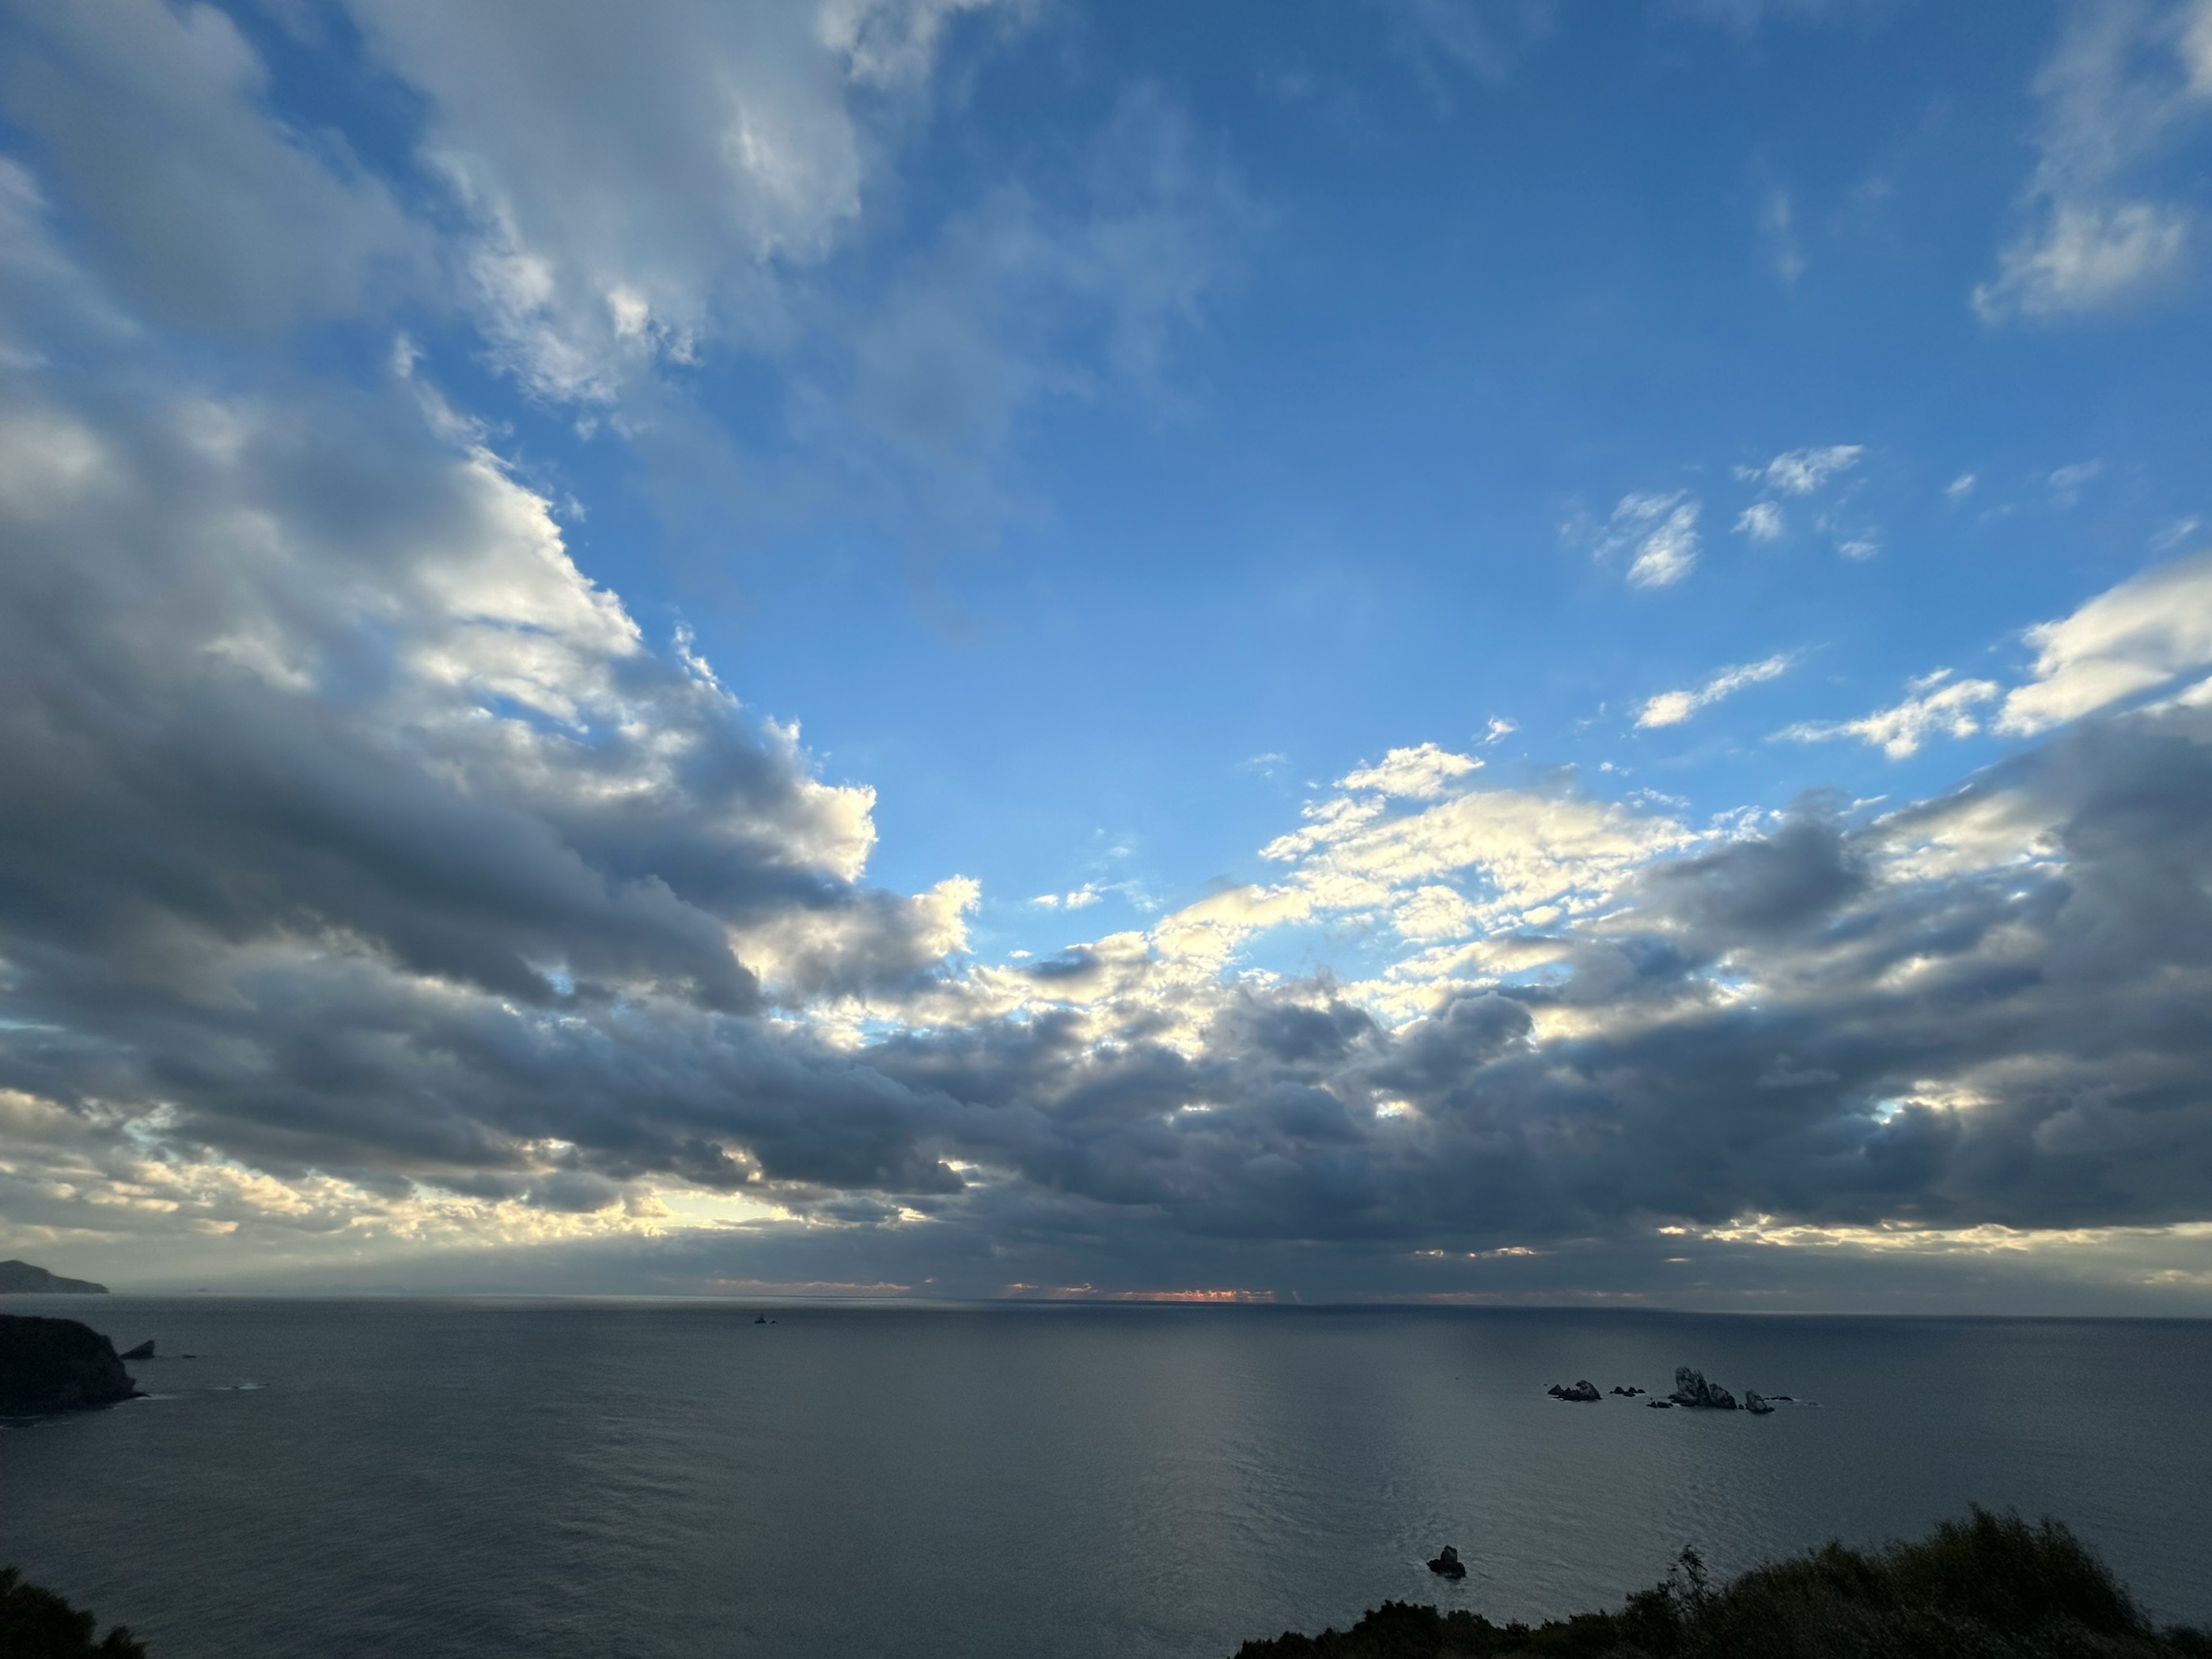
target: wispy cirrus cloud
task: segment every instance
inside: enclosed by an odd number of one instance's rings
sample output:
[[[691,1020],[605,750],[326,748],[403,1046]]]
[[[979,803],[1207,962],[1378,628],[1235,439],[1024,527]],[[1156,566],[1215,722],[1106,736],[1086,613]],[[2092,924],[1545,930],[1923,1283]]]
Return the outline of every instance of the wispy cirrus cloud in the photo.
[[[1696,689],[1662,692],[1647,700],[1638,712],[1634,724],[1641,730],[1681,725],[1698,711],[1718,702],[1750,686],[1778,679],[1798,660],[1796,653],[1784,652],[1755,662],[1722,669]]]
[[[1631,585],[1645,589],[1668,586],[1681,581],[1695,567],[1701,545],[1697,526],[1702,508],[1702,502],[1685,490],[1668,493],[1632,493],[1622,497],[1601,526],[1570,526],[1570,533],[1587,537],[1594,557],[1603,564],[1626,562],[1625,575]]]
[[[1995,682],[1979,678],[1954,679],[1950,669],[1941,669],[1910,682],[1906,699],[1856,720],[1832,723],[1800,722],[1775,733],[1778,738],[1807,743],[1851,738],[1880,748],[1893,760],[1913,756],[1931,736],[1971,737],[1983,730],[1982,708],[2001,697],[2002,690]]]
[[[2021,230],[1999,254],[1996,274],[1972,290],[1972,307],[1986,324],[2044,320],[2114,308],[2154,295],[2181,274],[2202,232],[2197,212],[2180,202],[2136,192],[2130,185],[2142,167],[2212,112],[2212,6],[2197,0],[2157,5],[2083,0],[2069,8],[2062,40],[2033,82],[2043,111],[2037,137],[2040,157],[2023,193]]]

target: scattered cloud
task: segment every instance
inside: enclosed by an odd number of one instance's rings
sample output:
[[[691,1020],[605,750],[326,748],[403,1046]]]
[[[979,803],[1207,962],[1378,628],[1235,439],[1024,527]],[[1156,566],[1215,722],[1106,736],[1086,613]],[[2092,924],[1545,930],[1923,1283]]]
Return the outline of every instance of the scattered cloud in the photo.
[[[1961,501],[1972,493],[1978,483],[1978,476],[1971,472],[1964,472],[1954,478],[1945,487],[1944,495],[1952,501]]]
[[[1486,745],[1495,744],[1519,730],[1517,723],[1510,719],[1495,716],[1491,718],[1480,741]]]
[[[1792,199],[1790,191],[1778,187],[1769,192],[1761,210],[1759,222],[1760,234],[1777,277],[1786,286],[1793,286],[1808,267],[1794,228]]]
[[[1339,781],[1338,787],[1355,791],[1376,791],[1390,796],[1433,799],[1484,764],[1480,759],[1443,750],[1432,742],[1416,746],[1390,750],[1379,765],[1359,767]]]
[[[2044,481],[2054,503],[2063,509],[2078,505],[2085,486],[2102,475],[2105,469],[2101,459],[2091,459],[2056,468]]]
[[[1685,490],[1668,494],[1632,493],[1621,498],[1607,523],[1595,532],[1591,543],[1594,557],[1605,563],[1627,558],[1626,576],[1632,586],[1646,588],[1669,586],[1686,577],[1696,563],[1700,544],[1696,527],[1702,504]]]
[[[1752,504],[1739,515],[1735,526],[1736,532],[1746,535],[1754,541],[1770,541],[1778,538],[1784,529],[1785,522],[1782,509],[1773,502],[1762,501]]]
[[[1785,496],[1804,496],[1815,493],[1832,479],[1858,466],[1865,451],[1863,445],[1835,445],[1796,449],[1779,453],[1762,467],[1738,468],[1738,477],[1759,483],[1764,489]]]
[[[1999,729],[2015,735],[2033,734],[2212,666],[2212,554],[2200,553],[2148,571],[2090,600],[2068,617],[2028,629],[2026,641],[2036,652],[2033,681],[2013,690],[2005,699]]]
[[[1962,738],[1977,734],[1982,728],[1979,708],[2001,696],[2001,688],[1994,682],[1980,679],[1954,680],[1946,668],[1911,682],[1906,700],[1855,720],[1835,723],[1800,723],[1784,729],[1777,737],[1804,743],[1850,738],[1881,749],[1893,760],[1913,756],[1929,738],[1938,735]]]
[[[1695,690],[1663,692],[1647,700],[1634,722],[1639,729],[1660,728],[1684,723],[1697,711],[1717,702],[1749,686],[1777,679],[1788,672],[1796,659],[1796,653],[1778,653],[1759,661],[1723,669]]]
[[[2040,157],[2025,190],[2021,232],[2000,253],[1996,275],[1972,289],[1972,305],[1985,324],[2041,320],[2114,308],[2156,295],[2183,270],[2200,228],[2191,208],[2130,193],[2130,179],[2212,108],[2212,82],[2203,72],[2203,0],[2164,4],[2116,3],[2074,5],[2058,46],[2035,78],[2034,89],[2043,109],[2037,137]]]

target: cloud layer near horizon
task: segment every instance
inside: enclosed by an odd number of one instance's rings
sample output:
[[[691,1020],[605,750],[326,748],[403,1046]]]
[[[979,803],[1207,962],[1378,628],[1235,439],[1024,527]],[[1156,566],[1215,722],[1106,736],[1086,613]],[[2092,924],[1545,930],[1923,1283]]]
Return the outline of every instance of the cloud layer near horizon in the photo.
[[[1316,1281],[1407,1294],[1487,1284],[1599,1242],[1628,1255],[1824,1239],[1856,1249],[2196,1224],[2212,1213],[2212,554],[2176,559],[2032,631],[2018,683],[1916,681],[1913,702],[1796,734],[1911,747],[1978,710],[2024,747],[1949,793],[1878,813],[1819,798],[1705,823],[1565,783],[1493,784],[1481,757],[1421,743],[1349,772],[1258,852],[1274,873],[1036,963],[994,967],[965,953],[975,884],[957,872],[916,895],[870,885],[872,795],[821,781],[796,732],[738,704],[681,634],[658,640],[574,562],[556,502],[443,396],[404,342],[377,380],[215,373],[161,332],[257,344],[333,310],[389,325],[407,294],[455,293],[499,372],[586,416],[652,404],[651,376],[743,325],[752,348],[806,361],[809,295],[789,272],[830,257],[957,6],[656,12],[700,61],[753,66],[732,85],[645,33],[636,109],[601,112],[643,155],[598,141],[513,52],[514,15],[478,7],[462,43],[447,11],[381,0],[352,12],[369,49],[428,102],[425,149],[463,228],[442,240],[397,189],[269,117],[258,60],[223,14],[145,4],[15,18],[44,65],[0,89],[81,204],[83,246],[63,238],[39,175],[3,161],[8,374],[0,398],[0,1213],[28,1244],[207,1239],[178,1268],[349,1261],[411,1248],[717,1228],[729,1261],[836,1260],[865,1285],[928,1262],[973,1292],[1055,1273],[1154,1285],[1291,1246],[1343,1252]],[[1139,97],[1099,139],[1098,219],[1073,230],[1011,194],[966,212],[885,301],[854,370],[854,419],[913,449],[942,435],[898,392],[935,379],[932,342],[981,330],[997,369],[957,473],[1044,381],[1041,344],[955,307],[981,288],[1082,311],[1101,372],[1141,379],[1224,263],[1200,229],[1243,206],[1166,110]],[[1698,503],[1680,493],[1626,497],[1595,544],[1642,588],[1681,581],[1697,560]],[[88,159],[99,138],[162,154],[170,188],[232,204],[223,235],[187,234]],[[1359,979],[1257,966],[1266,940],[1307,927],[1361,928],[1388,942],[1388,965]],[[1655,726],[1784,672],[1784,654],[1647,703]],[[1795,498],[1858,462],[1845,445],[1780,456],[1761,477]],[[566,74],[603,47],[581,8],[538,44]],[[468,97],[441,78],[458,63],[510,61],[514,79]],[[555,139],[577,153],[557,191],[519,161]],[[99,103],[119,87],[143,124],[115,138]],[[714,176],[635,195],[674,156]],[[728,217],[702,225],[669,205],[707,195]]]

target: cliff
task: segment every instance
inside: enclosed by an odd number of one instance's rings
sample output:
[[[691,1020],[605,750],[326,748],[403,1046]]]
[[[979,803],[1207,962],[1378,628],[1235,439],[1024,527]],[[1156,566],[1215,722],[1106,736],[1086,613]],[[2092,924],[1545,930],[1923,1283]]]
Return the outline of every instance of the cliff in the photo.
[[[2212,1635],[2184,1629],[2155,1630],[2102,1561],[2058,1522],[2030,1522],[1975,1509],[1966,1521],[1942,1523],[1927,1540],[1859,1552],[1837,1544],[1756,1568],[1716,1588],[1692,1549],[1663,1583],[1631,1595],[1623,1607],[1540,1625],[1497,1624],[1472,1612],[1387,1601],[1348,1630],[1246,1642],[1236,1659],[2212,1659]]]
[[[107,1294],[107,1288],[101,1284],[59,1277],[44,1268],[18,1260],[0,1261],[0,1294],[45,1293]]]
[[[138,1392],[108,1339],[76,1320],[0,1314],[0,1414],[19,1415],[98,1407],[134,1397]]]

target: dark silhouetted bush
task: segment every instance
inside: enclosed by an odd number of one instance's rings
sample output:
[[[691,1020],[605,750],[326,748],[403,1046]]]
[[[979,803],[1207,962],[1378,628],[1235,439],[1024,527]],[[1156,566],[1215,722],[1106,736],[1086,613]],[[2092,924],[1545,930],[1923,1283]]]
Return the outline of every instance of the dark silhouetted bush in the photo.
[[[1862,1552],[1835,1544],[1754,1568],[1723,1586],[1713,1586],[1696,1551],[1686,1549],[1663,1583],[1631,1595],[1620,1612],[1583,1614],[1540,1626],[1497,1625],[1475,1613],[1387,1601],[1348,1631],[1246,1642],[1237,1659],[2212,1659],[2212,1637],[2189,1629],[2154,1630],[2109,1568],[2058,1521],[2034,1523],[1975,1509],[1965,1521],[1942,1522],[1928,1539]]]
[[[75,1609],[59,1595],[39,1587],[24,1583],[15,1568],[0,1568],[0,1659],[145,1659],[145,1649],[122,1626],[112,1628],[104,1638],[94,1640],[96,1620],[93,1613]]]

